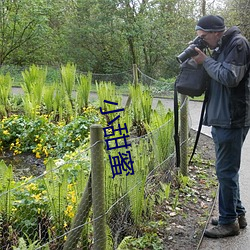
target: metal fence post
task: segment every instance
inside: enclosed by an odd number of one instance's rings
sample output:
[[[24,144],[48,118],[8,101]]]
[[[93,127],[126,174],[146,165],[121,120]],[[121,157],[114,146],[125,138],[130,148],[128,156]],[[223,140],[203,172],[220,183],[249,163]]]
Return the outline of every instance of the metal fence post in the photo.
[[[185,176],[187,176],[188,172],[188,97],[185,95],[180,94],[181,100],[180,119],[180,146],[181,144],[180,151],[181,158],[180,160],[180,164],[181,174]]]
[[[104,160],[103,137],[103,130],[101,125],[97,124],[91,126],[90,130],[91,142],[91,158],[92,180],[92,194],[93,216],[93,221],[94,241],[93,250],[106,250],[106,227],[105,204],[105,198],[104,173],[105,175],[104,168]]]

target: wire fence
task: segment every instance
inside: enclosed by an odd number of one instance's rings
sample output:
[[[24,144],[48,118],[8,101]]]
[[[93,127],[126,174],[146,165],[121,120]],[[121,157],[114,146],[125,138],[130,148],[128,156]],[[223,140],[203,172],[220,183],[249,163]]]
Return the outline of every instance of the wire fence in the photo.
[[[67,156],[63,159],[57,160],[49,159],[41,168],[45,171],[41,175],[22,178],[18,180],[20,185],[13,188],[15,181],[15,171],[2,161],[0,168],[0,207],[1,211],[0,218],[0,249],[94,249],[98,250],[107,249],[120,249],[130,239],[144,233],[139,227],[142,221],[153,219],[155,206],[162,198],[162,193],[167,191],[162,189],[162,184],[168,185],[176,173],[175,162],[174,142],[173,138],[174,130],[174,124],[173,113],[161,110],[161,116],[167,117],[165,121],[156,127],[148,128],[152,132],[145,133],[141,136],[134,136],[135,125],[130,132],[125,133],[125,128],[115,129],[110,127],[106,127],[120,133],[123,137],[125,146],[116,142],[114,134],[112,143],[117,143],[113,148],[108,144],[105,128],[99,128],[97,137],[88,148],[80,148],[74,153],[74,157]],[[159,82],[147,76],[140,71],[142,82],[147,85],[159,84]],[[187,99],[185,99],[179,110],[186,109]],[[105,79],[98,75],[100,81]],[[184,138],[182,145],[187,143]],[[90,136],[95,136],[96,132]]]

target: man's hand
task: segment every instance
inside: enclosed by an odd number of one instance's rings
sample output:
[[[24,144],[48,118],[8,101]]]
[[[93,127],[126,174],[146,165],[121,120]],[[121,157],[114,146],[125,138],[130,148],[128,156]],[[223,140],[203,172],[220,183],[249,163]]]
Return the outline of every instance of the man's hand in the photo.
[[[195,49],[198,54],[197,56],[192,57],[196,62],[198,64],[203,64],[203,63],[207,56],[198,48],[196,46]]]

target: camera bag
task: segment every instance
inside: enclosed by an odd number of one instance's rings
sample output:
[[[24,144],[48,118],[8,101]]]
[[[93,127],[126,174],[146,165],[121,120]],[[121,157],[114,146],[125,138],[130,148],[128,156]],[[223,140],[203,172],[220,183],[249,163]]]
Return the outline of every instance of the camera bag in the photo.
[[[207,87],[208,75],[205,70],[203,66],[204,65],[198,65],[191,57],[181,64],[180,68],[180,72],[176,80],[175,85],[177,92],[181,93],[181,94],[190,96],[192,97],[197,96],[201,96],[205,91]]]

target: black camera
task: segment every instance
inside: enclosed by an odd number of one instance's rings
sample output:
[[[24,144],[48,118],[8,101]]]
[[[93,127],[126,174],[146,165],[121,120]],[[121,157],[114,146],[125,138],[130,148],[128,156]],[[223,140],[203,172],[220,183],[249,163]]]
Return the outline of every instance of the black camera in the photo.
[[[190,44],[181,54],[177,56],[177,59],[179,63],[182,63],[189,58],[199,54],[195,51],[195,47],[200,48],[198,49],[202,50],[208,47],[206,46],[208,45],[201,37],[197,36]]]

